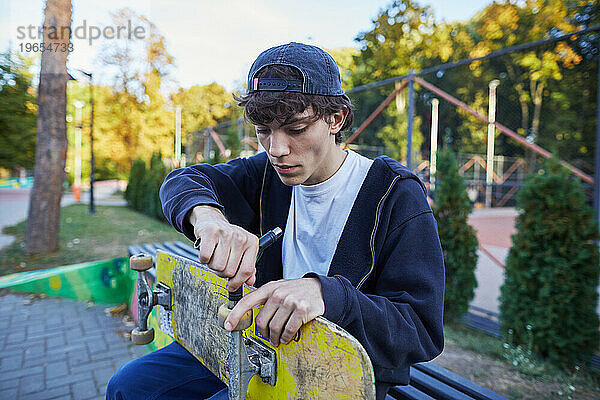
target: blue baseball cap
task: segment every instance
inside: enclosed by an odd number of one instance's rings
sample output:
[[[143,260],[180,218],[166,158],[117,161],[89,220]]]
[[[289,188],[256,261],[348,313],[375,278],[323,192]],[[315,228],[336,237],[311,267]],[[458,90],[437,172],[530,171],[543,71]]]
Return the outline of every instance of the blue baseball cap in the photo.
[[[270,48],[262,52],[251,66],[248,76],[247,94],[259,91],[276,91],[295,92],[320,95],[339,96],[346,94],[342,88],[339,69],[333,58],[326,52],[318,47],[301,43],[291,42],[291,43]],[[297,68],[301,73],[304,79],[259,78],[255,77],[260,70],[268,65],[285,65]]]

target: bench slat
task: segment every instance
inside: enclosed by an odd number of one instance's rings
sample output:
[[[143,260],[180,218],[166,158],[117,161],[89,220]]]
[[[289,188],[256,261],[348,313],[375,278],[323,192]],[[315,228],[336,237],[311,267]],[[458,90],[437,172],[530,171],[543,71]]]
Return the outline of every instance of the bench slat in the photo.
[[[488,318],[470,313],[467,313],[463,318],[463,323],[464,323],[471,328],[476,329],[496,338],[502,338],[502,334],[500,330],[500,324]]]
[[[156,248],[154,249],[165,251],[167,251],[166,246],[165,248],[164,244],[160,243],[152,243],[152,245]]]
[[[138,245],[130,245],[129,247],[128,245],[128,250],[129,256],[130,256],[141,253],[142,251],[142,247]]]
[[[184,253],[189,255],[186,257],[196,260],[198,259],[198,255],[197,250],[192,247],[185,244],[179,241],[173,243],[175,247],[179,249],[178,252],[179,253],[183,252]]]
[[[197,252],[197,251],[194,247],[190,245],[180,241],[177,241],[173,243],[175,244],[175,245],[185,251],[192,254],[196,254]]]
[[[167,249],[167,251],[173,254],[177,255],[181,257],[187,258],[191,260],[193,260],[191,255],[178,247],[173,244],[175,243],[170,242],[163,243]]]
[[[390,388],[389,393],[385,400],[391,400],[395,399],[400,400],[437,400],[432,397],[426,394],[414,387],[410,386],[398,386]]]
[[[411,368],[410,379],[410,385],[429,395],[435,399],[442,400],[473,400],[471,397],[438,380],[435,378],[426,374],[415,368]]]
[[[431,362],[419,363],[412,367],[468,395],[477,400],[507,400],[506,398],[457,374]]]

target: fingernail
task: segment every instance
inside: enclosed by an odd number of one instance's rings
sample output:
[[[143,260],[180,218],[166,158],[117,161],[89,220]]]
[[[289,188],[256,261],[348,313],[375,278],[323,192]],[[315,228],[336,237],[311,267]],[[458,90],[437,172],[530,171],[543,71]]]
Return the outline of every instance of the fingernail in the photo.
[[[226,330],[231,330],[232,328],[232,324],[229,322],[225,322],[224,326]]]

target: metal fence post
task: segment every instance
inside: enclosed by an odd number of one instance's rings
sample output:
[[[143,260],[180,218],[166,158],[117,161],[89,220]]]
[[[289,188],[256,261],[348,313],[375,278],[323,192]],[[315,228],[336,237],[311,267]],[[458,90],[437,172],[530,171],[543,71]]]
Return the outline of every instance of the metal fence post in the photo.
[[[430,175],[429,179],[430,187],[430,192],[435,191],[435,186],[436,178],[435,180],[436,168],[437,140],[438,136],[438,111],[439,101],[437,98],[433,98],[431,104],[432,102],[432,117],[430,142]]]
[[[598,73],[597,100],[597,110],[596,133],[595,160],[594,194],[593,201],[594,209],[596,213],[596,218],[600,224],[600,34],[597,40],[598,50],[598,62],[599,66]]]
[[[190,160],[193,145],[192,147],[193,136],[189,131],[186,135],[185,152],[182,156],[182,167],[186,167],[187,165],[188,160]]]
[[[412,170],[412,137],[413,133],[414,113],[415,113],[414,106],[414,71],[412,68],[409,73],[408,80],[408,117],[407,138],[406,165],[409,170]]]
[[[208,130],[206,129],[203,134],[204,138],[204,147],[203,158],[204,158],[203,162],[207,163],[210,161],[208,161],[210,157],[210,147]]]
[[[494,80],[489,83],[489,101],[488,122],[487,152],[486,173],[486,198],[485,202],[486,208],[491,208],[493,178],[494,164],[493,165],[494,155],[495,129],[494,121],[495,123],[496,101],[496,87],[500,84],[500,80]]]

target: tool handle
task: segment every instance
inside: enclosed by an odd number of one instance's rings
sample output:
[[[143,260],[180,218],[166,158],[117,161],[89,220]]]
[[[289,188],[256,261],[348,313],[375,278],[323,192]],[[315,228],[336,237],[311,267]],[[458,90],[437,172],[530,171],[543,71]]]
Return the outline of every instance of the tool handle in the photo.
[[[256,260],[257,262],[266,248],[273,244],[282,236],[282,232],[281,228],[277,227],[272,230],[268,231],[266,234],[259,238],[259,248]],[[243,296],[243,285],[240,288],[233,292],[229,292],[229,301],[235,303],[240,300]]]

